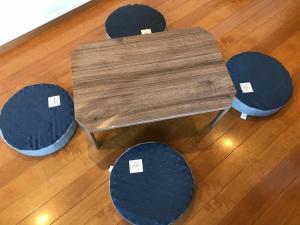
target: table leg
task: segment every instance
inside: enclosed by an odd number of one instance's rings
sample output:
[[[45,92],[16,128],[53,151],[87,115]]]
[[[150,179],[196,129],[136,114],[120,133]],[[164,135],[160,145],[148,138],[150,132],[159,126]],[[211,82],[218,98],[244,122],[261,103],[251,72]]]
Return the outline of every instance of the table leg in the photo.
[[[226,108],[218,112],[215,118],[210,122],[210,126],[213,127],[214,127],[221,118],[229,111],[230,107],[228,108]]]
[[[92,143],[94,146],[95,144],[95,146],[98,150],[100,146],[95,137],[93,132],[88,131],[85,127],[82,127],[89,139]]]

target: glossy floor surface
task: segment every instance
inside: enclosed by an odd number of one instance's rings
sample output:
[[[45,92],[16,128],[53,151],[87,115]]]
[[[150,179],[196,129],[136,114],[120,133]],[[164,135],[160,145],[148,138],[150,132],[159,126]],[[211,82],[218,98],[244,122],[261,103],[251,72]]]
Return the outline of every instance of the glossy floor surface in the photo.
[[[259,225],[293,225],[300,224],[300,94],[300,0],[150,0],[140,1],[155,7],[165,15],[169,30],[200,26],[211,32],[219,42],[225,60],[242,51],[257,50],[273,56],[282,62],[290,72],[294,82],[294,91],[292,99],[279,113],[269,118],[241,120],[237,112],[232,109],[214,129],[208,128],[208,121],[213,118],[214,113],[125,128],[99,133],[98,138],[102,140],[102,148],[98,152],[89,142],[82,130],[78,129],[73,139],[64,149],[53,155],[42,158],[31,158],[22,156],[10,149],[2,141],[0,145],[0,225],[19,224],[65,224],[95,224],[127,224],[118,214],[111,203],[108,186],[109,175],[108,168],[125,149],[137,143],[148,141],[160,141],[176,147],[190,163],[194,178],[196,189],[189,211],[175,224],[216,225],[242,225],[252,224]],[[105,39],[104,26],[105,19],[114,9],[132,1],[122,0],[104,0],[55,22],[42,32],[15,48],[0,55],[0,107],[15,92],[26,85],[42,82],[59,84],[72,94],[70,54],[79,43]]]

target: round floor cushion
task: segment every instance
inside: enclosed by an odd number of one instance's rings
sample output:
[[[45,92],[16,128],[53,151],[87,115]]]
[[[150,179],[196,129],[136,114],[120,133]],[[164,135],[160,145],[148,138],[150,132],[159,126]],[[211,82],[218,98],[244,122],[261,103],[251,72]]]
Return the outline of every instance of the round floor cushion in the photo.
[[[115,38],[139,35],[141,34],[142,30],[151,29],[151,33],[164,31],[166,27],[166,22],[164,16],[158,11],[146,5],[136,4],[132,5],[129,5],[121,7],[114,11],[107,19],[105,25],[107,35],[111,38]]]
[[[5,104],[1,112],[0,119],[1,136],[7,144],[22,154],[32,156],[42,156],[47,155],[56,151],[63,147],[70,139],[76,130],[77,124],[74,117],[74,108],[72,99],[66,91],[57,85],[49,84],[35,84],[37,85],[28,86],[22,89],[12,96]]]
[[[181,155],[172,148],[164,144],[154,142],[150,142],[137,145],[127,150],[116,162],[111,172],[110,181],[110,191],[112,200],[116,208],[122,216],[132,224],[147,225],[164,225],[172,223],[184,213],[188,207],[192,197],[193,189],[193,180],[190,169]]]
[[[290,98],[292,94],[292,82],[289,73],[279,61],[267,55],[257,52],[244,52],[231,58],[228,62],[227,67],[237,91],[236,96],[232,104],[232,107],[244,114],[252,116],[268,116],[278,111]]]

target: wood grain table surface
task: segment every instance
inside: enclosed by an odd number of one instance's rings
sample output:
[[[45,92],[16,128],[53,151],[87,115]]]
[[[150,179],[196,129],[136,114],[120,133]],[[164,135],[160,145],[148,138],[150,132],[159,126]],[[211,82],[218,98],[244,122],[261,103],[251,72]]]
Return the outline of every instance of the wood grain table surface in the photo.
[[[104,130],[173,118],[197,114],[229,108],[235,94],[235,90],[216,42],[212,35],[200,28],[193,28],[184,30],[172,31],[108,40],[92,43],[83,43],[72,55],[72,77],[76,119],[90,132]]]

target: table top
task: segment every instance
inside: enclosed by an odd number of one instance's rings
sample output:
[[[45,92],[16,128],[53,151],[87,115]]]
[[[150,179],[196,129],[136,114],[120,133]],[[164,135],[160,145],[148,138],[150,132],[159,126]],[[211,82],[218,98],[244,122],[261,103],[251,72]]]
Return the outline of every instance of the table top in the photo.
[[[91,132],[174,118],[224,109],[230,107],[232,101],[235,94],[235,89],[224,62],[216,41],[209,33],[199,28],[171,31],[107,40],[99,42],[82,44],[72,55],[72,67],[73,93],[75,108],[75,115],[78,122]]]

